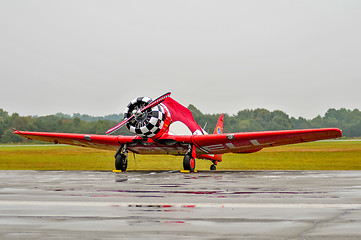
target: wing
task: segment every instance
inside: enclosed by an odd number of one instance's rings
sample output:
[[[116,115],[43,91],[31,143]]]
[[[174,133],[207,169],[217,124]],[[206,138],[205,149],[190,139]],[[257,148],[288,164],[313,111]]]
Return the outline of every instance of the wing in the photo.
[[[56,144],[60,143],[62,144],[66,144],[78,146],[89,147],[101,149],[112,150],[117,150],[121,144],[127,143],[131,143],[136,136],[116,136],[102,135],[82,134],[60,133],[42,132],[38,132],[20,131],[16,130],[14,133],[28,139],[32,140],[36,140],[55,143]]]
[[[291,144],[321,140],[342,137],[342,131],[333,127],[328,129],[316,129],[298,130],[276,131],[259,132],[237,133],[181,136],[164,134],[161,138],[156,141],[150,139],[143,141],[139,136],[124,136],[102,135],[81,134],[59,133],[16,131],[14,133],[24,137],[33,140],[65,144],[88,147],[111,150],[117,150],[121,144],[127,144],[128,149],[133,152],[143,154],[164,154],[181,155],[185,154],[188,149],[189,144],[194,144],[197,148],[197,154],[212,154],[235,153],[249,153],[258,151],[263,148]]]
[[[140,154],[170,154],[174,155],[185,154],[188,149],[189,143],[191,143],[191,135],[185,137],[180,143],[172,139],[164,138],[157,142],[156,142],[151,139],[144,141],[138,136],[125,136],[103,135],[81,134],[63,133],[41,132],[21,131],[15,130],[14,133],[30,140],[36,140],[58,144],[66,144],[78,146],[109,150],[118,150],[121,144],[127,144],[127,149],[132,152]]]
[[[220,134],[200,135],[192,135],[192,141],[202,152],[198,153],[216,154],[231,153],[249,153],[258,151],[263,148],[291,144],[314,141],[341,137],[342,133],[340,129],[334,128],[329,128],[325,129],[314,129],[298,130],[276,131],[259,132],[237,133]],[[182,137],[175,137],[175,141],[182,141]]]

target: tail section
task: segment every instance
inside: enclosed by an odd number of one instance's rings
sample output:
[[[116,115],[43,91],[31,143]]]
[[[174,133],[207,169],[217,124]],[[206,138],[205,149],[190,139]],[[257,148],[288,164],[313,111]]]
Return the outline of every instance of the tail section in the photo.
[[[222,134],[223,132],[223,112],[219,118],[217,123],[213,134]]]
[[[214,131],[214,134],[223,134],[223,112],[219,118]],[[217,162],[221,162],[222,160],[222,158],[223,154],[215,154],[214,163],[216,166],[217,164]]]
[[[223,154],[202,154],[204,155],[200,155],[199,158],[207,159],[213,162],[214,170],[217,163],[222,161],[222,158]],[[217,123],[213,134],[223,134],[223,114],[220,116]],[[211,170],[213,170],[212,167]]]

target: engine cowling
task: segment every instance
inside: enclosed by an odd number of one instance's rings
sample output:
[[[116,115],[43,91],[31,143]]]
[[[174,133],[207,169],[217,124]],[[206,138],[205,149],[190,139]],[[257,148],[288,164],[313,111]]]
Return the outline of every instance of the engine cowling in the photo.
[[[124,119],[129,118],[133,113],[135,117],[126,124],[127,128],[133,133],[143,138],[151,138],[157,135],[163,129],[164,123],[166,119],[166,112],[161,104],[148,109],[143,112],[140,112],[140,109],[144,108],[147,105],[152,102],[152,99],[147,97],[138,97],[130,102],[126,108],[124,115]]]

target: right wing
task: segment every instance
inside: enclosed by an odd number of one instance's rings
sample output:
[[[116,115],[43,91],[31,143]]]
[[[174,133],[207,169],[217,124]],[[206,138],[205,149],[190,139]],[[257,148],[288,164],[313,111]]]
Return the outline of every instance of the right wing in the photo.
[[[202,151],[198,153],[214,154],[235,153],[249,153],[258,151],[263,148],[306,142],[336,138],[343,136],[341,130],[336,128],[324,128],[322,129],[312,129],[292,130],[276,131],[256,132],[234,133],[219,134],[199,135],[192,135],[191,140],[184,136],[173,136],[174,140],[178,142],[191,142]]]

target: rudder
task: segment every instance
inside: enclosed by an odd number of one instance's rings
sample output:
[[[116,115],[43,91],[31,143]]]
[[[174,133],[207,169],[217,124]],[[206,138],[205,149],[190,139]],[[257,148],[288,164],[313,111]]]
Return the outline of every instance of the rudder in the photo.
[[[222,134],[223,132],[223,112],[219,118],[217,123],[213,134]]]

